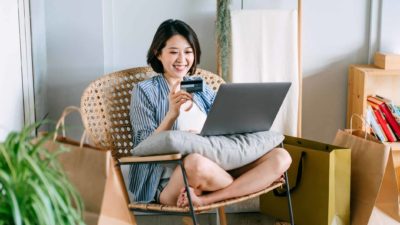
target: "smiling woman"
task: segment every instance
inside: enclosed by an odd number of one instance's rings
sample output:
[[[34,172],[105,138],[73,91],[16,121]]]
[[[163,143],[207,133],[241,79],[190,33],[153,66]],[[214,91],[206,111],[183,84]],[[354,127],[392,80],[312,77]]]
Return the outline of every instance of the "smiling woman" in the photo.
[[[185,23],[178,20],[168,20],[159,25],[148,53],[147,61],[158,74],[150,79],[138,83],[132,92],[130,114],[134,136],[134,147],[152,135],[163,131],[176,130],[195,132],[201,130],[207,115],[215,98],[215,94],[207,84],[201,92],[189,93],[180,89],[181,80],[192,80],[191,76],[200,60],[200,48],[196,33]],[[190,153],[183,159],[183,166],[187,174],[188,187],[185,189],[181,167],[173,167],[156,164],[131,165],[129,177],[129,188],[135,197],[135,202],[155,202],[171,206],[185,207],[189,205],[190,197],[194,206],[201,206],[257,192],[264,189],[280,178],[290,165],[291,159],[287,151],[282,148],[274,148],[269,152],[264,154],[252,162],[233,171],[226,171],[218,164],[203,155],[196,153]]]
[[[161,62],[164,69],[164,75],[170,85],[182,80],[184,76],[188,73],[192,66],[193,65],[194,57],[193,49],[186,39],[181,35],[174,35],[166,42],[166,46],[162,49],[161,54],[159,54],[157,58]]]
[[[190,26],[179,20],[167,20],[160,25],[153,39],[153,41],[148,51],[147,58],[147,63],[150,64],[155,72],[162,73],[168,77],[168,81],[175,78],[182,80],[182,77],[189,73],[194,74],[197,66],[200,62],[201,51],[199,42],[196,34]]]

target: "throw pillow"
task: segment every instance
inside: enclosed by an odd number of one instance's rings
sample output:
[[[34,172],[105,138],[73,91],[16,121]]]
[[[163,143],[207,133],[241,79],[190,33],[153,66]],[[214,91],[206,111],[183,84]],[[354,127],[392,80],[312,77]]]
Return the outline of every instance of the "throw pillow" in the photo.
[[[139,156],[144,156],[165,154],[180,153],[184,155],[192,153],[198,153],[208,158],[216,163],[226,170],[229,170],[241,167],[254,161],[271,150],[282,142],[284,138],[284,135],[271,131],[267,131],[243,134],[239,134],[220,136],[202,136],[188,132],[182,131],[165,131],[152,135],[135,147],[132,155]]]

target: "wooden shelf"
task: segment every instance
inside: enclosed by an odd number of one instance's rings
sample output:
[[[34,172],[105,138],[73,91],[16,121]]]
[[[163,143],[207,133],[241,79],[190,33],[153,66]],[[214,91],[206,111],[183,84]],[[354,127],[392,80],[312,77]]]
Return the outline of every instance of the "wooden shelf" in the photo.
[[[346,125],[349,129],[351,115],[354,113],[365,117],[365,114],[367,106],[367,102],[366,100],[368,95],[378,94],[385,97],[389,98],[395,102],[393,103],[400,104],[400,70],[386,70],[375,67],[371,65],[351,65],[349,69],[348,86],[347,118]],[[353,119],[353,129],[363,129],[362,122],[357,119]]]
[[[365,118],[367,105],[367,96],[377,94],[389,98],[396,104],[400,104],[400,70],[386,70],[370,65],[351,65],[349,69],[348,84],[348,92],[347,113],[346,124],[347,128],[350,128],[350,119],[352,114],[357,114]],[[398,180],[400,182],[400,142],[385,142],[384,144],[390,145],[392,152],[393,160]],[[353,129],[364,129],[362,122],[358,118],[353,118]],[[400,184],[398,184],[399,188],[400,190]]]

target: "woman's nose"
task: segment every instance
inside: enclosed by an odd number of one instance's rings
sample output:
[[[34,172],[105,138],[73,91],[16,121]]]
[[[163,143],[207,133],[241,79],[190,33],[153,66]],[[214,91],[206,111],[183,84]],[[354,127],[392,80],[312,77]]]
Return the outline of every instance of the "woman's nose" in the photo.
[[[178,56],[177,60],[179,61],[183,61],[185,57],[185,54],[181,52],[181,53],[178,54]]]

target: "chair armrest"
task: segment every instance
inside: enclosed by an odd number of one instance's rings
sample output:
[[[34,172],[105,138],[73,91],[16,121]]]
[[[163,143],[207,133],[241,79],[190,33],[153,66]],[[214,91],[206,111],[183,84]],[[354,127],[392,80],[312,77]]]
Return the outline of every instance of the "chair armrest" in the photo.
[[[148,156],[136,156],[122,157],[118,159],[119,163],[124,164],[130,163],[147,162],[152,162],[169,161],[178,160],[182,158],[182,155],[179,153],[175,154],[162,155]]]

